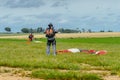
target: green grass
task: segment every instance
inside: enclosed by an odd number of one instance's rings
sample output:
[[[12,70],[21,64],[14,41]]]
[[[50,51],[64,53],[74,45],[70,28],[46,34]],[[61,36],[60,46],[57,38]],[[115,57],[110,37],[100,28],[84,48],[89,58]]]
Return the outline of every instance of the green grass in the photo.
[[[83,53],[78,53],[74,54],[70,53],[71,54],[66,54],[54,56],[53,55],[51,50],[51,55],[49,56],[46,55],[46,39],[42,38],[43,39],[35,39],[43,42],[41,43],[37,43],[33,42],[29,43],[25,40],[23,39],[0,39],[0,66],[14,67],[19,68],[23,68],[23,69],[32,71],[32,72],[31,76],[34,77],[40,78],[55,79],[62,79],[69,80],[69,76],[72,80],[76,79],[87,80],[101,80],[101,78],[99,74],[93,74],[83,73],[80,71],[93,70],[106,70],[111,71],[111,74],[114,74],[119,75],[120,73],[120,38],[118,37],[112,37],[108,38],[78,38],[60,39],[56,39],[57,43],[57,49],[59,50],[72,48],[87,49],[103,50],[107,50],[108,52],[107,54],[103,55],[95,55]],[[67,72],[61,72],[59,71],[64,70],[69,71]],[[86,64],[90,66],[83,65],[81,64]],[[44,77],[47,76],[49,77]],[[42,69],[42,73],[41,71]]]
[[[100,77],[95,74],[82,73],[73,71],[63,72],[56,70],[52,70],[44,69],[46,70],[41,70],[33,71],[32,76],[35,77],[44,79],[48,79],[61,80],[102,80]]]

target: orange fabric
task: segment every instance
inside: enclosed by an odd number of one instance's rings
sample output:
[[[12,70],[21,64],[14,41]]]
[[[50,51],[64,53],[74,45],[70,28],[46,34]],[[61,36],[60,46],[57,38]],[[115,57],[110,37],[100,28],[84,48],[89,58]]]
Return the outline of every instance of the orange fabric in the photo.
[[[70,53],[70,51],[66,50],[59,50],[58,49],[57,54],[63,54]]]

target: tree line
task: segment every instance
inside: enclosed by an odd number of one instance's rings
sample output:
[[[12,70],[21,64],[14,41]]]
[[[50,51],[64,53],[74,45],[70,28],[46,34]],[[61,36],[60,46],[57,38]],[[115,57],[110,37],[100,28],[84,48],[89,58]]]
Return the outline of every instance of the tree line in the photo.
[[[31,28],[22,28],[21,31],[23,33],[39,33],[44,32],[44,28],[40,27],[39,27],[35,29]],[[12,30],[10,27],[5,27],[4,30],[9,33],[13,31]],[[19,31],[19,33],[20,33],[20,32]]]
[[[89,32],[87,33],[95,32],[90,29],[83,29],[85,28],[79,29],[80,28],[73,29],[69,29],[59,28],[57,31],[60,33],[80,33]],[[39,27],[34,29],[32,28],[22,28],[21,31],[23,33],[42,33],[46,30],[42,27]],[[5,29],[4,27],[5,31],[10,32],[8,33],[12,32],[12,29],[10,27],[5,27]],[[100,30],[99,32],[106,32],[104,30]],[[107,32],[114,32],[112,30],[108,30]]]

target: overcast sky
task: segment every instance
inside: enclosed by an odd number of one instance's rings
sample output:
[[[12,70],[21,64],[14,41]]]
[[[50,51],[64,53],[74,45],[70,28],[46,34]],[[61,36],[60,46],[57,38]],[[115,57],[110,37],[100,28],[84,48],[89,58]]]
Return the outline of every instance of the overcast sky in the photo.
[[[20,29],[24,27],[33,28],[42,27],[46,28],[49,22],[53,23],[53,24],[56,29],[61,28],[72,28],[77,29],[75,28],[83,29],[81,28],[90,29],[96,31],[104,30],[109,31],[107,30],[120,31],[120,0],[0,0],[0,31],[3,31],[5,27],[9,26],[10,28],[11,26],[12,31],[20,31]]]

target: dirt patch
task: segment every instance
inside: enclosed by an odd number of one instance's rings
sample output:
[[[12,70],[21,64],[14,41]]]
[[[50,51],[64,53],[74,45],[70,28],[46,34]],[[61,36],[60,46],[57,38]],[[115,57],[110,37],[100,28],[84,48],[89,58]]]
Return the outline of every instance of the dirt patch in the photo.
[[[16,68],[4,67],[0,67],[0,80],[44,80],[42,79],[36,79],[29,77],[25,77],[28,76],[32,73],[30,71],[26,71],[20,68]]]
[[[8,74],[3,73],[5,74],[0,74],[0,80],[44,80],[42,79],[35,79],[27,77],[22,77],[14,75]]]
[[[97,32],[99,33],[95,32],[97,33],[60,33],[56,34],[56,38],[71,38],[84,37],[120,37],[120,32]],[[25,34],[25,35],[9,36],[0,36],[0,38],[12,38],[23,39],[27,39],[28,37],[29,36]],[[34,37],[37,38],[45,38],[45,34],[34,34]]]
[[[56,34],[56,37],[61,38],[71,38],[84,37],[120,37],[120,32],[103,32],[99,33],[71,33],[67,34],[69,33],[60,34]]]
[[[94,73],[102,75],[104,80],[120,80],[120,77],[117,75],[112,75],[111,76],[110,71],[107,71],[103,70],[105,71],[101,70],[91,70],[86,72],[90,73]]]
[[[20,68],[16,68],[4,67],[0,67],[0,80],[45,80],[43,79],[38,79],[32,78],[29,76],[31,73],[31,71],[26,71]],[[83,70],[79,72],[82,72],[93,73],[102,75],[104,80],[120,80],[120,77],[116,75],[110,75],[110,71],[102,70]],[[67,72],[67,70],[61,70],[59,71],[66,72]],[[28,76],[30,77],[27,77]]]
[[[101,76],[103,76],[101,77],[105,80],[120,80],[120,76],[116,75],[111,75],[111,71],[107,70],[105,70],[105,69],[98,66],[99,67],[93,66],[92,66],[88,64],[81,63],[82,66],[85,67],[89,67],[91,69],[87,70],[82,70],[81,72],[93,73],[98,74]]]
[[[107,80],[120,80],[120,77],[118,76],[106,76],[102,79]]]

